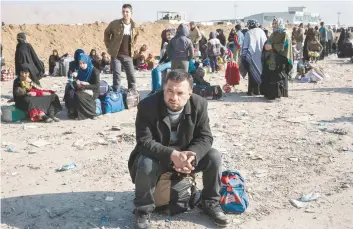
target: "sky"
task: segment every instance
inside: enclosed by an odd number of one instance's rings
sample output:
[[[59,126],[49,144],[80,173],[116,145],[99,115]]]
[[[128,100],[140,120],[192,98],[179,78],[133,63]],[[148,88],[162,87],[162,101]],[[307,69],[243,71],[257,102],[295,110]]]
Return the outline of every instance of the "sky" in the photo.
[[[155,21],[157,18],[157,11],[170,11],[185,12],[188,21],[202,21],[226,19],[243,18],[250,15],[265,12],[286,12],[290,6],[303,6],[307,7],[307,12],[319,13],[323,21],[327,24],[337,24],[337,12],[341,12],[340,19],[341,24],[353,24],[353,1],[266,1],[182,1],[171,1],[167,0],[161,1],[123,1],[119,0],[113,1],[17,1],[7,1],[1,0],[1,20],[7,24],[62,24],[91,23],[97,21],[109,22],[114,19],[121,18],[121,6],[125,3],[130,3],[133,7],[133,19],[139,23],[149,21]],[[236,3],[237,7],[233,7]]]

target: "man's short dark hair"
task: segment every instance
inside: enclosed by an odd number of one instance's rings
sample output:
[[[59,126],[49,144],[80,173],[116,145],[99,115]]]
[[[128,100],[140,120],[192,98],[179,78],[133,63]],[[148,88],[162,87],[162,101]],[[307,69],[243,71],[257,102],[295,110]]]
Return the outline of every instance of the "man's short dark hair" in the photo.
[[[125,4],[122,6],[122,10],[123,9],[129,8],[130,10],[131,11],[132,11],[132,7],[131,4]]]
[[[189,73],[184,71],[185,70],[177,69],[175,70],[171,70],[167,75],[163,84],[165,84],[170,80],[174,81],[181,82],[185,80],[187,80],[189,83],[191,89],[193,86],[193,78]]]
[[[239,24],[238,23],[235,27],[236,30],[241,30],[241,25]]]
[[[324,22],[321,22],[320,24],[321,26],[324,25]]]

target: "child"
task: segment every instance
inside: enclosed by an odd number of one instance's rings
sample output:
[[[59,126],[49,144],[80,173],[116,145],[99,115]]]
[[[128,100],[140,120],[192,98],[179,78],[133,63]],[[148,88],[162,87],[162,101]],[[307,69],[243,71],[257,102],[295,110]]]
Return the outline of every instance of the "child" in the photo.
[[[143,70],[147,70],[148,66],[147,62],[146,64],[147,49],[147,45],[144,44],[140,49],[140,50],[137,56],[137,69],[141,71]]]
[[[155,58],[154,57],[152,54],[149,54],[147,59],[146,60],[147,65],[148,65],[147,69],[150,70],[154,69]]]
[[[210,33],[210,38],[208,42],[208,50],[207,48],[208,57],[210,58],[210,62],[212,70],[212,73],[216,72],[217,74],[218,70],[218,64],[219,58],[221,54],[221,44],[219,40],[219,39],[216,38],[216,34],[213,32]]]

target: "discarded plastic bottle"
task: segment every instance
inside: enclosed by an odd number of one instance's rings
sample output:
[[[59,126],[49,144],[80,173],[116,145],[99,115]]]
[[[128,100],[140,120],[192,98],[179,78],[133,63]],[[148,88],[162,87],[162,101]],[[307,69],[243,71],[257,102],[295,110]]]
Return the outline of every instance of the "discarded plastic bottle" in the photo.
[[[107,226],[109,222],[109,217],[107,216],[102,216],[101,219],[101,225],[103,226]]]

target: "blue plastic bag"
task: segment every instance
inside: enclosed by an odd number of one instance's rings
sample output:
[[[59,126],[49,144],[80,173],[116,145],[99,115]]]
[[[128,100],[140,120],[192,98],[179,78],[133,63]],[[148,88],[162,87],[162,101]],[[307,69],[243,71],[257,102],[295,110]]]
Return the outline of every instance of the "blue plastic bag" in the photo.
[[[96,115],[98,116],[102,114],[102,107],[100,99],[97,98],[95,101],[96,103]]]
[[[244,179],[238,172],[224,171],[221,178],[222,184],[221,194],[220,205],[224,212],[229,213],[240,214],[244,212],[247,208],[249,203],[247,195],[244,186]]]

